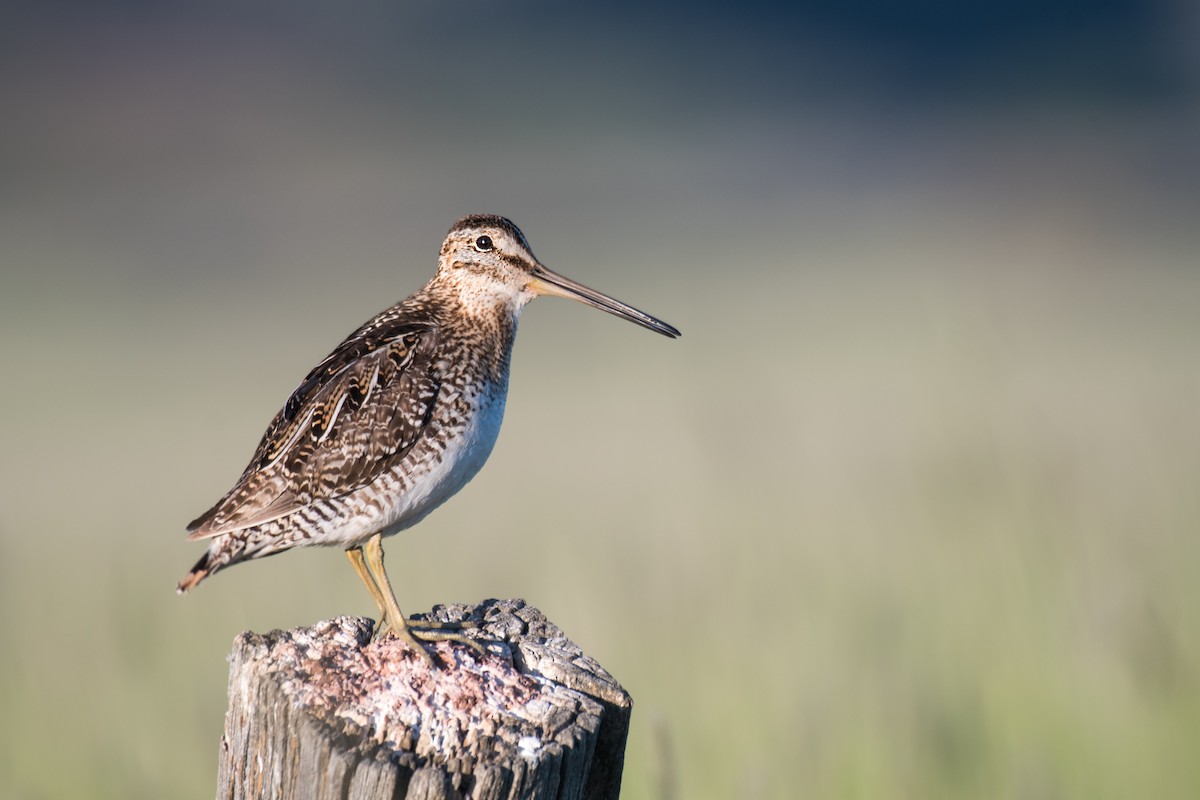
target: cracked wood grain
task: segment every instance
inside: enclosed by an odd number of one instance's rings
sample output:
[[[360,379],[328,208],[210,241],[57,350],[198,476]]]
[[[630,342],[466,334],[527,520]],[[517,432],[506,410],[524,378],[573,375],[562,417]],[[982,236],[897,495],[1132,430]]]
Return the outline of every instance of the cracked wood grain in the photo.
[[[525,798],[611,800],[618,797],[632,701],[616,681],[537,610],[520,600],[488,600],[474,606],[439,606],[426,617],[445,622],[471,619],[480,626],[467,631],[489,648],[487,657],[450,642],[430,646],[437,668],[395,639],[370,642],[371,620],[344,616],[305,628],[237,636],[230,659],[229,703],[219,761],[217,800],[305,798],[316,800],[363,800],[373,798],[424,800]]]

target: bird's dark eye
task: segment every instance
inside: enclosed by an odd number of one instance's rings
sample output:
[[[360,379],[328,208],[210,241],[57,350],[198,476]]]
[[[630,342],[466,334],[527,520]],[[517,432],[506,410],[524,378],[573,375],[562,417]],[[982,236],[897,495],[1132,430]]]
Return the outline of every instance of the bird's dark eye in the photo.
[[[482,252],[491,251],[494,247],[492,239],[488,236],[484,235],[477,238],[475,242],[475,247],[477,250]]]

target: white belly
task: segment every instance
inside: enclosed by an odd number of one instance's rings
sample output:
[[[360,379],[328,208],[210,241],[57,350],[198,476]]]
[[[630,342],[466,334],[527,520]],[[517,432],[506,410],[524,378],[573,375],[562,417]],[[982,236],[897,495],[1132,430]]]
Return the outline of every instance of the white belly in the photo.
[[[448,442],[439,459],[429,453],[430,459],[405,488],[398,487],[403,498],[393,508],[383,532],[387,536],[414,525],[460,490],[476,475],[488,458],[498,437],[505,406],[505,393],[502,389],[483,400],[459,435]]]

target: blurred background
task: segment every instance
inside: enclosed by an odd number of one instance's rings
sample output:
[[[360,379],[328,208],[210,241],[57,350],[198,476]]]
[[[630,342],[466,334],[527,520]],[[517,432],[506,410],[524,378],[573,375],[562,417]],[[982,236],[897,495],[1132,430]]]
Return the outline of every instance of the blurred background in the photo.
[[[388,545],[389,568],[404,610],[517,595],[540,607],[627,686],[636,701],[623,793],[629,798],[1185,798],[1200,792],[1200,422],[1200,11],[1187,0],[1069,0],[745,3],[363,2],[14,2],[0,12],[0,773],[4,799],[211,797],[233,636],[373,610],[368,596],[336,550],[298,552],[229,570],[183,599],[172,590],[203,548],[184,542],[184,527],[236,480],[267,422],[308,369],[356,326],[430,277],[443,233],[459,215],[485,210],[514,218],[547,265],[679,326],[676,343],[564,300],[541,300],[524,313],[504,433],[486,469],[456,500]]]

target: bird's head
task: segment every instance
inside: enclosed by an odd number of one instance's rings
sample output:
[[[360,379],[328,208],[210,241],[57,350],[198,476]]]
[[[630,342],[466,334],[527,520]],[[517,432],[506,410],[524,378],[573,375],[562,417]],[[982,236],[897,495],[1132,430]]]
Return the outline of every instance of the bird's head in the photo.
[[[465,306],[494,309],[498,304],[506,304],[516,315],[527,302],[540,295],[554,295],[580,301],[672,338],[681,335],[677,329],[634,308],[555,273],[538,261],[520,230],[509,220],[495,215],[471,215],[456,222],[445,238],[439,259],[438,278],[456,289]]]

